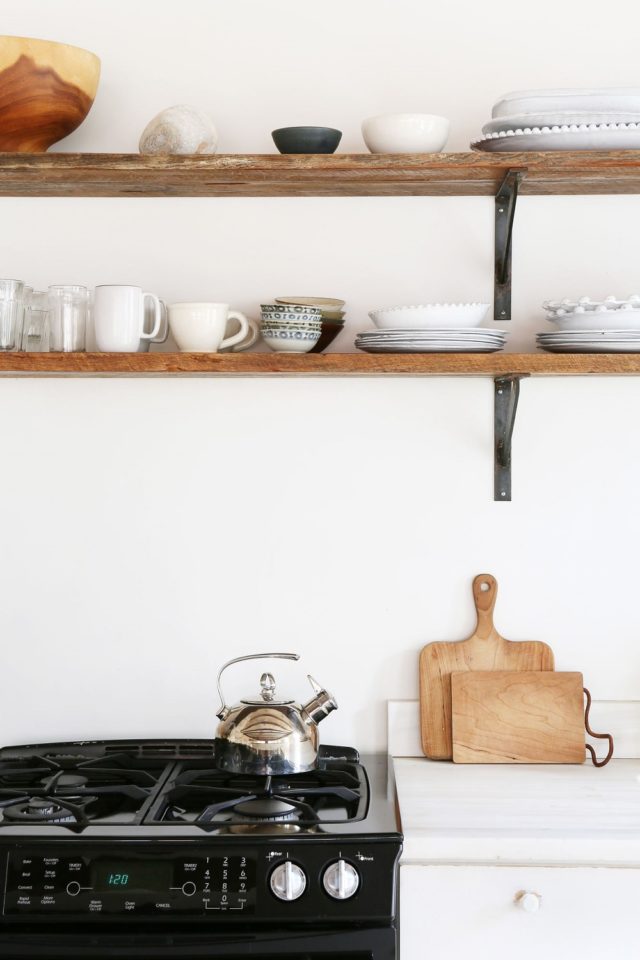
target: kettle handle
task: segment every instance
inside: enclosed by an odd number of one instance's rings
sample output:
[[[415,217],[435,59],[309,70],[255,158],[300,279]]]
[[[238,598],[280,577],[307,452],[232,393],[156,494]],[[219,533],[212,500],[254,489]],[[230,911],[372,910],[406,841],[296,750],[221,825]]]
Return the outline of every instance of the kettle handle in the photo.
[[[227,661],[220,669],[217,676],[217,687],[221,705],[217,713],[218,718],[223,719],[229,708],[227,707],[221,686],[221,678],[224,671],[230,666],[239,662],[259,659],[272,658],[292,660],[296,661],[300,659],[300,655],[295,653],[257,653],[238,657]]]

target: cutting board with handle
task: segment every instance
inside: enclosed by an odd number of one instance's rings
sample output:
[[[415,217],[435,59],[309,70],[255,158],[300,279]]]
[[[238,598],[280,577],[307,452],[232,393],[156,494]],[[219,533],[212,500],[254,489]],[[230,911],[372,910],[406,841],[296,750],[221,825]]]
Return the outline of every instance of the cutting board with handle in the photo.
[[[420,681],[421,735],[423,751],[430,759],[452,759],[451,698],[451,676],[453,672],[474,671],[554,671],[554,657],[550,646],[540,641],[509,641],[500,636],[494,626],[493,615],[497,593],[497,580],[489,574],[480,574],[473,579],[473,593],[477,615],[476,629],[469,639],[456,642],[432,642],[421,650],[419,667]]]
[[[577,672],[529,671],[470,671],[451,674],[453,759],[456,763],[555,763],[582,764],[585,760],[585,712],[582,674]]]

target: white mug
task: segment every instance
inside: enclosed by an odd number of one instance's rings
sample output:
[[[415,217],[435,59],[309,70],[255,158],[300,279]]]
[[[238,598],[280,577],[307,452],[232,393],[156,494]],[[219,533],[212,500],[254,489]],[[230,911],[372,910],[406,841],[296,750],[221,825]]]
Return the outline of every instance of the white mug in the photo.
[[[214,352],[242,344],[241,349],[247,349],[255,340],[252,329],[253,325],[245,315],[238,311],[230,310],[228,304],[208,302],[182,302],[169,305],[169,323],[171,331],[180,350],[184,352]],[[236,319],[240,325],[239,332],[230,337],[225,337],[228,320]]]
[[[129,285],[100,285],[95,288],[93,310],[96,346],[100,352],[137,352],[141,339],[152,340],[158,336],[162,320],[162,309],[158,296],[144,291],[140,287]],[[147,298],[153,302],[155,318],[153,328],[148,334],[144,329],[145,312],[144,305]]]

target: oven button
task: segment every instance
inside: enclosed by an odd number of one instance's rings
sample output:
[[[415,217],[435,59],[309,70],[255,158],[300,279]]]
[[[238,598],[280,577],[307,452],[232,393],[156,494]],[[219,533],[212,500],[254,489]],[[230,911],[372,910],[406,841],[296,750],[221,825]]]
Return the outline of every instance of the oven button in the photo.
[[[323,886],[328,895],[337,900],[346,900],[354,896],[359,887],[360,881],[359,875],[355,867],[347,861],[340,859],[327,867],[323,875]]]
[[[77,881],[72,881],[67,884],[66,889],[67,894],[71,896],[76,896],[80,893],[81,889],[80,883]]]
[[[306,876],[302,868],[290,861],[284,861],[276,866],[271,874],[270,881],[271,890],[278,899],[285,901],[293,901],[299,898],[304,893],[306,886]]]
[[[196,893],[197,887],[196,889],[196,884],[192,881],[186,881],[182,886],[182,893],[187,896],[192,896]]]

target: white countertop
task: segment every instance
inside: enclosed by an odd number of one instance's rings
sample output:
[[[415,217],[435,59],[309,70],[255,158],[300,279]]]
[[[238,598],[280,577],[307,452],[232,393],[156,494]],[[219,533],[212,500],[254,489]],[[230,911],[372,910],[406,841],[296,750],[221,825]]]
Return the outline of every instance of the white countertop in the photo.
[[[507,863],[640,865],[640,760],[612,760],[606,768],[596,769],[589,762],[582,765],[465,765],[411,758],[395,758],[394,767],[404,838],[403,863]]]

